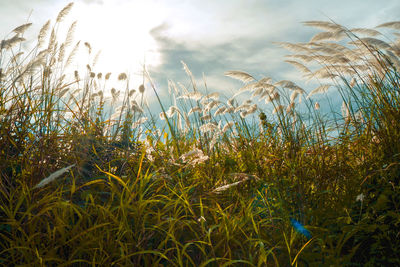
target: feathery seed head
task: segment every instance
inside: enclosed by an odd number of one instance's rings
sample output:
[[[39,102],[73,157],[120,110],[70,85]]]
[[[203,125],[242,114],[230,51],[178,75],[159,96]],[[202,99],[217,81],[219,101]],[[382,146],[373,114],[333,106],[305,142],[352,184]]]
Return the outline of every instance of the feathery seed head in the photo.
[[[145,88],[143,84],[141,84],[138,89],[140,93],[142,93],[143,94],[145,90]]]
[[[331,86],[332,85],[326,84],[322,85],[320,85],[320,86],[313,90],[308,94],[306,98],[308,99],[309,98],[313,95],[316,94],[322,93],[326,93]]]
[[[359,194],[356,198],[356,202],[357,201],[363,202],[363,201],[365,197],[363,193]]]
[[[200,131],[204,133],[207,132],[215,131],[219,130],[215,122],[210,122],[201,126],[200,127]]]
[[[394,29],[399,30],[400,30],[400,21],[392,21],[394,22],[389,22],[381,24],[375,27],[378,28],[385,27]]]
[[[18,43],[25,41],[25,38],[19,37],[17,33],[16,35],[11,38],[7,40],[2,40],[1,43],[0,49],[9,49],[11,48]]]
[[[14,30],[13,28],[13,32],[15,32],[17,34],[22,34],[33,24],[31,23],[27,23],[25,24],[24,24],[15,28]]]
[[[283,105],[277,105],[273,110],[272,114],[273,113],[274,114],[282,111],[284,107]]]
[[[215,113],[214,116],[214,117],[218,115],[223,114],[226,110],[227,108],[223,106],[223,107],[218,108]]]
[[[299,94],[299,92],[300,91],[297,90],[293,91],[290,97],[290,102],[293,103],[294,103],[295,100]]]
[[[242,111],[241,113],[240,111],[240,115],[243,119],[244,118],[248,115],[249,115],[247,111]]]
[[[219,98],[219,93],[215,92],[216,93],[213,93],[206,95],[206,98],[209,98],[214,100],[218,100]]]
[[[211,115],[208,114],[208,115],[201,116],[200,119],[203,120],[210,120],[211,119]]]
[[[88,50],[88,53],[91,54],[92,50],[92,48],[89,42],[85,42],[84,44]]]
[[[197,91],[195,92],[193,92],[182,95],[176,98],[179,99],[189,99],[189,100],[191,99],[196,101],[200,100],[203,96],[204,95]]]
[[[192,113],[196,112],[200,112],[203,110],[198,106],[194,107],[188,112],[189,117]]]
[[[349,121],[350,117],[350,111],[348,105],[349,104],[346,104],[343,100],[341,108],[342,114],[345,120],[348,121]]]
[[[227,123],[223,128],[221,132],[222,132],[222,134],[224,133],[233,127],[234,123],[235,122],[231,121]]]
[[[167,112],[166,113],[167,117],[170,118],[175,114],[180,112],[179,108],[176,106],[171,106]]]
[[[147,117],[143,117],[139,119],[133,124],[133,128],[137,128],[138,127],[142,124],[145,123],[148,119]]]
[[[221,102],[215,100],[213,101],[212,101],[206,105],[205,109],[209,110],[208,111],[212,109]]]
[[[233,107],[235,99],[233,97],[231,98],[227,101],[227,103],[228,105],[232,107]]]
[[[323,30],[336,32],[337,31],[343,30],[343,27],[340,25],[335,23],[324,21],[307,21],[303,22],[304,25],[319,28]]]
[[[38,39],[38,46],[41,46],[43,43],[43,41],[46,37],[48,31],[50,27],[50,20],[48,20],[42,27],[39,32]]]
[[[79,74],[78,70],[75,70],[74,73],[75,80],[78,81],[80,80]]]
[[[288,114],[289,112],[290,114],[291,110],[292,112],[295,106],[295,102],[292,102],[287,106],[286,111]]]
[[[77,21],[76,21],[72,23],[67,33],[67,34],[64,44],[65,42],[66,46],[68,46],[72,43],[77,23]]]
[[[188,163],[193,166],[204,162],[209,158],[208,156],[204,155],[202,150],[195,148],[190,151],[182,155],[180,158],[184,163]]]
[[[74,164],[59,170],[51,174],[51,175],[44,179],[33,188],[39,188],[44,186],[49,183],[53,181],[60,176],[69,170],[76,165]]]
[[[352,89],[357,83],[357,82],[356,78],[353,77],[349,84]]]
[[[224,75],[241,81],[245,83],[250,82],[254,80],[255,80],[254,77],[247,73],[240,71],[228,71],[224,73]]]
[[[130,97],[137,91],[133,89],[132,88],[129,92],[128,96],[129,94],[129,98]]]
[[[120,81],[128,79],[127,78],[127,77],[126,73],[120,73],[118,77],[119,82]]]
[[[230,113],[230,114],[235,112],[235,108],[234,107],[230,107],[226,109],[223,114],[225,114]]]
[[[235,110],[235,112],[241,111],[244,110],[248,110],[246,109],[250,108],[250,104],[246,103],[241,104],[243,105],[238,106]]]
[[[58,15],[56,21],[58,23],[62,21],[65,17],[66,16],[67,16],[72,7],[74,3],[72,2],[70,3],[61,10]]]

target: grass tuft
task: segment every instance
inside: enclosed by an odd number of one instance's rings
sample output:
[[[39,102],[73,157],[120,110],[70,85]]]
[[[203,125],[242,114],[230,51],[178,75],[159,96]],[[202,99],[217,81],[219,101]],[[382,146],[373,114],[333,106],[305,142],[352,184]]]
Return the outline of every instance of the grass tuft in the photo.
[[[0,264],[7,266],[25,265],[176,266],[326,266],[399,266],[400,178],[400,51],[398,41],[381,40],[382,34],[375,29],[350,29],[332,22],[308,21],[303,24],[323,30],[306,43],[278,43],[291,52],[286,61],[298,69],[305,79],[315,83],[310,91],[289,80],[276,81],[269,77],[259,79],[243,71],[229,71],[224,74],[244,83],[229,100],[196,85],[194,75],[186,64],[182,64],[191,81],[192,90],[177,82],[169,81],[170,106],[163,99],[144,66],[143,81],[134,91],[129,85],[129,76],[123,72],[117,76],[120,88],[109,88],[110,72],[104,75],[96,70],[97,55],[92,62],[85,62],[87,72],[69,71],[81,42],[73,43],[74,21],[65,36],[58,32],[59,26],[72,7],[72,2],[60,12],[54,26],[47,22],[39,32],[36,46],[30,51],[23,51],[21,35],[30,28],[30,23],[14,28],[15,36],[1,41],[0,64]],[[152,114],[144,96],[148,90],[153,90],[162,111],[159,116]],[[376,27],[393,29],[398,37],[399,22],[388,22]],[[84,42],[87,53],[91,54],[95,48]],[[330,93],[338,97],[329,100]],[[338,98],[343,105],[333,103]]]

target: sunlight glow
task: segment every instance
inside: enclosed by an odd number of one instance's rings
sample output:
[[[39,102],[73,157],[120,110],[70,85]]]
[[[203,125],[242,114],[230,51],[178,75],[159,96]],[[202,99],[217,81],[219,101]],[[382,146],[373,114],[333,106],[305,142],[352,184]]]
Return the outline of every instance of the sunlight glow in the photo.
[[[91,56],[92,60],[100,49],[101,53],[95,70],[106,72],[112,72],[116,76],[121,72],[127,72],[134,83],[142,80],[142,71],[143,64],[151,68],[160,64],[160,55],[155,41],[149,33],[150,30],[162,23],[162,9],[158,6],[157,8],[149,2],[140,1],[140,3],[134,3],[130,1],[105,0],[102,5],[90,5],[82,3],[77,4],[74,9],[74,17],[78,20],[78,24],[75,39],[83,42],[89,42],[93,49]]]

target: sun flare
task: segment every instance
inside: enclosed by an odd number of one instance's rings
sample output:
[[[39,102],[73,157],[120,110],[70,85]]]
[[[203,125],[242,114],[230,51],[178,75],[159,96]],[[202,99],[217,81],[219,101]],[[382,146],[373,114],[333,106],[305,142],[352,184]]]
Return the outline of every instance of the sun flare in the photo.
[[[90,5],[82,3],[77,4],[74,10],[74,16],[78,21],[78,25],[76,33],[76,39],[90,43],[93,49],[92,54],[96,54],[101,49],[101,55],[95,69],[100,71],[117,73],[122,72],[126,72],[130,74],[130,79],[134,81],[141,80],[143,64],[150,67],[158,66],[161,62],[161,58],[155,40],[149,33],[151,29],[162,23],[162,11],[159,7],[155,8],[152,4],[144,2],[137,3],[133,3],[126,1],[104,1],[103,5]]]

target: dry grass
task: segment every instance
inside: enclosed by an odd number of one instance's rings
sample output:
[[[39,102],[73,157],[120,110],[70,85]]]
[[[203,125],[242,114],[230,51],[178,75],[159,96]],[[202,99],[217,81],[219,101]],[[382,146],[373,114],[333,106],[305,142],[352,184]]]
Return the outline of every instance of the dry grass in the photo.
[[[109,88],[110,72],[104,75],[95,69],[96,56],[87,64],[86,73],[64,73],[82,45],[91,55],[94,49],[89,43],[73,43],[74,22],[63,38],[57,29],[71,8],[71,3],[60,12],[54,26],[49,21],[41,28],[33,51],[22,51],[17,45],[25,41],[21,36],[31,25],[25,24],[13,30],[15,35],[1,42],[0,59],[0,219],[0,262],[5,265],[29,265],[208,266],[242,265],[259,266],[352,265],[393,266],[399,264],[400,244],[398,240],[399,206],[400,105],[399,100],[399,22],[389,22],[372,29],[348,29],[333,22],[309,21],[303,24],[324,30],[305,43],[278,43],[293,52],[287,62],[297,68],[306,80],[320,83],[315,89],[308,90],[288,80],[276,81],[268,76],[259,80],[244,71],[227,71],[225,75],[242,81],[243,85],[233,97],[225,99],[198,86],[189,66],[181,62],[192,82],[190,89],[178,82],[169,81],[169,92],[174,99],[169,107],[161,98],[146,68],[143,72],[144,81],[135,91],[128,87],[129,77],[124,72],[116,76],[123,90]],[[344,104],[329,111],[318,96],[336,90]],[[146,90],[154,90],[162,111],[157,117],[152,114],[144,99]],[[385,27],[395,31],[394,41],[387,40],[379,31]],[[239,101],[238,94],[246,94],[245,101]]]

